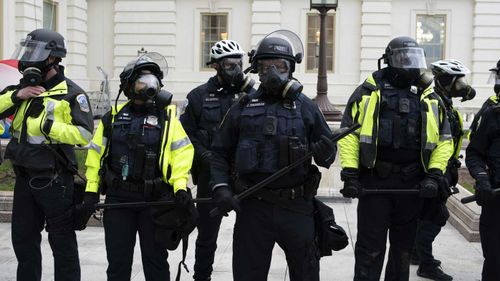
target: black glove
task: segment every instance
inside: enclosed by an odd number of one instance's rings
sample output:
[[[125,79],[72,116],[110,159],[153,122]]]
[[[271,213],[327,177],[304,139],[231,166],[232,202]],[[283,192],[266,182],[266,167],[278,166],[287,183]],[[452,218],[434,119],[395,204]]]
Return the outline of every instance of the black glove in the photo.
[[[419,184],[420,189],[420,193],[419,196],[423,198],[434,198],[438,196],[439,187],[442,180],[442,175],[443,177],[441,170],[440,170],[436,168],[431,168],[428,172],[425,177]]]
[[[99,194],[92,192],[85,192],[82,204],[76,205],[75,224],[75,229],[80,230],[85,229],[88,222],[90,218],[95,211],[95,204],[99,202]]]
[[[175,202],[178,207],[185,208],[187,209],[188,208],[190,204],[192,199],[190,194],[186,191],[181,189],[182,190],[178,190],[175,194]]]
[[[491,184],[489,178],[487,174],[479,174],[476,178],[475,188],[476,192],[475,194],[476,198],[476,203],[480,206],[485,206],[491,201],[492,195],[492,189]]]
[[[344,185],[343,189],[340,190],[340,193],[344,196],[342,197],[351,198],[355,198],[359,197],[361,189],[361,184],[359,181],[359,170],[355,168],[344,168],[341,172],[341,180],[344,181]]]
[[[233,193],[229,188],[229,186],[218,186],[213,192],[213,198],[216,205],[222,213],[226,216],[228,215],[226,214],[232,210],[236,210],[234,211],[238,212],[241,210],[239,200],[235,199]]]
[[[337,149],[335,143],[331,141],[327,136],[322,135],[319,141],[315,142],[311,144],[311,150],[313,154],[315,162],[319,165],[322,166],[326,166],[330,164],[335,157]]]
[[[211,161],[214,155],[214,153],[212,151],[208,150],[204,152],[200,155],[200,161],[203,166],[207,168],[211,167],[210,166]]]

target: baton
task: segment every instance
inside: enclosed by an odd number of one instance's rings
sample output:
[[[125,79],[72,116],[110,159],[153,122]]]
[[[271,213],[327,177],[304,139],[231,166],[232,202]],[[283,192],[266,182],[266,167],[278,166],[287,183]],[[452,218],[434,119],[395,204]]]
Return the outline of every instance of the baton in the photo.
[[[461,203],[465,204],[476,201],[476,197],[474,193],[473,195],[468,196],[461,199]],[[494,197],[500,194],[500,188],[499,188],[492,190],[492,196]]]
[[[97,203],[89,206],[85,206],[85,204],[79,204],[79,208],[90,210],[111,209],[127,208],[131,208],[151,206],[173,206],[176,204],[174,200],[167,201],[152,201],[148,202],[144,201],[133,202],[119,203]],[[199,198],[191,200],[195,203],[213,203],[212,198]]]
[[[313,155],[312,151],[307,153],[307,154],[301,157],[297,160],[291,164],[282,168],[273,174],[269,176],[260,182],[238,194],[233,196],[233,198],[239,201],[248,197],[264,187],[270,183],[281,177],[285,175],[291,170],[299,166],[310,159]],[[354,123],[351,127],[346,128],[342,128],[340,133],[336,134],[330,139],[332,142],[336,142],[346,136],[350,134],[362,126],[358,123]],[[217,207],[210,211],[210,216],[213,217],[217,216],[222,215],[222,211]]]
[[[420,191],[419,189],[361,189],[360,195],[362,196],[371,195],[380,195],[378,194],[385,195],[417,195],[421,192]]]

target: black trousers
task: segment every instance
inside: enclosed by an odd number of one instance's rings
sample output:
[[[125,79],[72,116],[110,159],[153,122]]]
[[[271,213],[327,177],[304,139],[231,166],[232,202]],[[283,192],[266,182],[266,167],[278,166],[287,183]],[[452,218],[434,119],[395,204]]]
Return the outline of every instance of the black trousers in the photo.
[[[194,272],[194,280],[210,280],[211,274],[213,270],[214,257],[217,246],[217,240],[222,217],[223,216],[211,217],[209,213],[212,209],[216,207],[214,204],[197,204],[197,208],[199,213],[199,218],[197,224],[198,235],[196,241]],[[209,186],[210,174],[207,169],[203,169],[199,174],[197,184],[197,198],[205,198],[212,197],[212,192]]]
[[[482,207],[482,210],[480,218],[480,231],[481,245],[482,247],[484,260],[482,274],[482,281],[494,281],[500,280],[500,198],[496,197],[486,206]]]
[[[110,209],[105,210],[103,219],[105,234],[105,241],[108,261],[107,276],[109,281],[123,281],[130,280],[137,232],[139,233],[140,244],[143,268],[146,281],[166,281],[170,280],[169,266],[167,260],[168,254],[167,250],[156,246],[154,236],[154,226],[149,207],[144,208]],[[106,203],[118,203],[144,201],[144,194],[112,188],[107,192]]]
[[[415,241],[415,249],[420,261],[420,266],[426,267],[435,265],[434,263],[433,248],[432,244],[437,236],[441,232],[442,226],[432,221],[424,220],[420,220],[418,223],[417,233]]]
[[[73,176],[69,174],[55,175],[28,175],[26,171],[19,167],[15,167],[16,179],[12,215],[12,243],[18,261],[17,276],[17,281],[30,281],[41,280],[42,268],[41,262],[42,258],[40,246],[41,240],[41,232],[44,228],[47,220],[64,217],[73,204]],[[54,262],[54,281],[80,280],[80,268],[77,242],[72,219],[70,218],[59,220],[58,224],[48,223],[47,227],[49,243],[53,252]]]
[[[385,256],[387,235],[389,235],[390,249],[385,274],[385,281],[400,281],[409,280],[409,265],[412,248],[414,243],[421,201],[417,196],[399,195],[368,195],[359,199],[357,211],[358,223],[358,230],[357,239],[355,247],[355,281],[368,280],[372,281],[379,280]]]
[[[273,247],[276,243],[285,251],[291,281],[314,281],[319,280],[319,259],[314,241],[315,233],[313,216],[303,214],[279,207],[268,202],[252,198],[242,201],[242,211],[237,215],[233,238],[233,280],[238,281],[266,281],[271,261]],[[295,200],[305,200],[300,198]]]

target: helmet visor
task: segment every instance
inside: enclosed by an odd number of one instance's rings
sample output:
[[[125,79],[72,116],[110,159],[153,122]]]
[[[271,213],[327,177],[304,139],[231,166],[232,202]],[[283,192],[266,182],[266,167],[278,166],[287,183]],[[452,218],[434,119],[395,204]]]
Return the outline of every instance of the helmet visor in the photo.
[[[269,38],[278,38],[282,39],[286,41],[290,44],[294,58],[296,63],[300,63],[302,60],[304,52],[304,48],[301,40],[298,35],[293,32],[289,30],[277,30],[267,35],[264,39]],[[261,40],[257,45],[254,50],[259,50],[260,44],[265,40]],[[275,46],[276,51],[280,51],[279,48],[281,46]],[[287,51],[283,50],[284,53],[287,53]]]
[[[155,75],[151,74],[143,74],[138,77],[134,84],[134,92],[139,95],[145,95],[151,98],[157,95],[161,88],[160,83],[158,79]]]
[[[500,75],[499,75],[497,70],[496,69],[492,69],[490,73],[490,75],[488,79],[487,84],[500,84]]]
[[[427,68],[424,51],[422,48],[409,47],[407,48],[401,48],[393,49],[389,57],[389,65],[394,68],[415,69],[425,69]]]
[[[50,56],[51,49],[47,48],[47,44],[46,42],[31,40],[23,40],[17,47],[12,57],[12,58],[20,61],[29,62],[38,62],[46,60]]]
[[[155,63],[163,73],[163,77],[165,78],[167,76],[168,72],[168,64],[165,57],[162,55],[156,52],[148,52],[138,57],[127,65],[124,71],[128,69],[132,69],[131,70],[127,77],[122,77],[127,80],[128,80],[136,70],[140,68],[140,66],[146,63]]]

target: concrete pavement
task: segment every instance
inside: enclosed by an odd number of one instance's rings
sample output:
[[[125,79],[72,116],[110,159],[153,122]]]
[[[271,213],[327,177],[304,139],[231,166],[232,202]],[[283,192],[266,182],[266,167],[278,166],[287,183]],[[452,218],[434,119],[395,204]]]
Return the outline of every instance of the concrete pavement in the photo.
[[[458,281],[469,281],[480,280],[480,274],[483,260],[479,243],[469,243],[451,226],[447,224],[434,243],[434,250],[435,256],[443,261],[443,269]],[[345,249],[321,260],[321,280],[334,280],[345,281],[352,280],[354,264],[353,244],[356,238],[356,209],[357,201],[353,199],[353,203],[327,203],[334,209],[337,223],[344,227],[351,238],[351,244]],[[103,228],[99,227],[90,227],[78,234],[78,238],[82,271],[82,280],[95,281],[106,280],[105,270],[107,266]],[[224,219],[221,227],[212,280],[217,281],[232,280],[231,268],[232,246],[232,228],[235,217],[233,213]],[[10,223],[0,223],[0,280],[5,281],[15,280],[17,262],[12,248],[10,236]],[[289,280],[286,267],[286,260],[283,252],[279,247],[275,247],[268,281],[274,281]],[[53,260],[45,231],[42,239],[43,263],[43,280],[53,280]],[[139,247],[137,242],[132,272],[133,281],[144,280]],[[169,258],[172,280],[175,276],[177,265],[181,258],[181,252],[179,248],[176,252],[171,252]],[[196,231],[190,237],[189,249],[186,263],[191,270],[194,263],[194,242],[197,236]],[[417,266],[411,266],[411,275],[410,280],[428,280],[416,276]],[[192,280],[192,270],[189,274],[184,271],[181,280]]]

